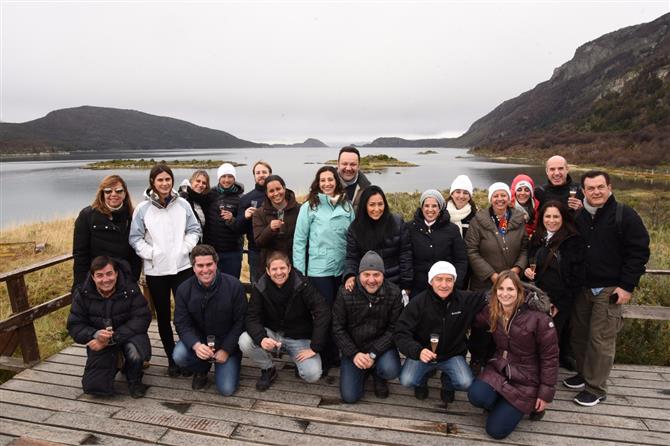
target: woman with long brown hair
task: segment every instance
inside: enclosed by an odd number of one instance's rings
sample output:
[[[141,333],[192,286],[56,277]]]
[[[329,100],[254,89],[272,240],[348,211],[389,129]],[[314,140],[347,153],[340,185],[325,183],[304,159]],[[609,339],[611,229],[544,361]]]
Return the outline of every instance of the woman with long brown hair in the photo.
[[[141,261],[129,243],[128,239],[133,211],[133,206],[127,186],[124,180],[118,175],[110,175],[103,178],[99,185],[94,199],[91,205],[82,209],[75,222],[73,236],[73,255],[74,259],[73,276],[73,288],[82,284],[86,278],[92,261],[95,257],[103,255],[127,261],[131,268],[131,279],[136,282],[139,278],[141,270]]]
[[[531,415],[531,419],[540,419],[544,414],[544,410],[554,398],[558,369],[558,341],[554,324],[548,313],[550,305],[548,295],[532,285],[523,285],[515,271],[507,270],[499,273],[492,288],[489,304],[477,315],[476,325],[488,326],[496,346],[496,352],[477,379],[470,386],[468,397],[471,403],[488,411],[485,431],[492,437],[500,440],[510,435],[524,415]]]

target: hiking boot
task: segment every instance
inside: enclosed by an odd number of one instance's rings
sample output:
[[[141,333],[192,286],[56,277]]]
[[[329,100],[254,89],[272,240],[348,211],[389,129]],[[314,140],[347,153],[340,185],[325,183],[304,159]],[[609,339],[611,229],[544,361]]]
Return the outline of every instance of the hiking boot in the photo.
[[[195,390],[199,390],[203,389],[206,385],[208,380],[207,376],[209,372],[201,372],[199,373],[197,372],[193,374],[192,385],[192,389]]]
[[[414,392],[416,399],[420,400],[424,400],[428,397],[429,391],[427,384],[422,385],[414,387]]]
[[[567,378],[563,381],[563,385],[568,388],[572,389],[576,389],[579,390],[584,389],[585,385],[585,381],[583,377],[579,374],[574,375],[574,376]]]
[[[147,386],[143,384],[144,383],[137,381],[139,382],[132,382],[128,384],[129,392],[131,397],[135,399],[144,397],[146,393],[147,387]]]
[[[543,411],[534,411],[530,413],[529,417],[531,421],[537,421],[541,420],[544,416],[545,414],[545,410],[541,410]]]
[[[177,377],[181,375],[181,368],[174,363],[175,362],[170,361],[168,367],[168,375],[171,377]]]
[[[606,396],[598,396],[588,391],[584,390],[574,398],[574,402],[580,405],[590,407],[597,405],[601,401],[606,400]]]
[[[440,393],[441,399],[445,404],[451,403],[454,401],[455,397],[455,391],[452,389],[445,389],[443,386]]]
[[[256,383],[256,389],[261,392],[267,390],[276,379],[278,375],[275,367],[272,367],[268,369],[261,370],[261,375]]]
[[[389,397],[389,389],[386,380],[377,377],[377,376],[373,375],[374,394],[378,398],[383,399]]]
[[[193,371],[183,368],[181,368],[180,371],[181,376],[186,377],[190,377],[193,375]]]

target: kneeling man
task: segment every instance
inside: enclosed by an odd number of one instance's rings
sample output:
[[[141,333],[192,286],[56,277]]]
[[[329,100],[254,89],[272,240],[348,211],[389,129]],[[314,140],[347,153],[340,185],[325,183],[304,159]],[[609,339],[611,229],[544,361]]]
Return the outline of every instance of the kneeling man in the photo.
[[[261,375],[256,384],[257,390],[262,391],[268,389],[277,377],[277,371],[273,365],[271,352],[277,356],[286,351],[296,366],[298,376],[310,383],[316,382],[322,375],[322,363],[319,353],[325,345],[331,319],[329,306],[323,298],[304,276],[292,269],[288,256],[281,252],[276,251],[269,254],[266,260],[266,271],[253,286],[246,326],[246,331],[240,338],[239,343],[240,349],[261,368]]]
[[[247,303],[243,287],[238,279],[232,276],[218,271],[217,267],[218,257],[216,250],[211,245],[196,245],[190,255],[195,275],[183,282],[177,289],[174,321],[180,340],[175,347],[172,357],[178,366],[194,372],[191,388],[198,390],[205,387],[210,366],[214,363],[216,388],[225,396],[230,396],[235,392],[239,384],[241,354],[237,346],[239,337],[244,328]]]
[[[439,261],[432,266],[428,274],[429,288],[413,298],[405,308],[397,323],[394,339],[398,348],[406,357],[400,376],[400,383],[405,386],[414,386],[416,399],[425,399],[428,395],[427,379],[429,374],[437,369],[442,371],[441,399],[447,404],[454,401],[454,389],[467,391],[473,380],[473,375],[465,360],[465,355],[467,351],[466,332],[471,326],[476,315],[487,303],[486,292],[473,292],[454,289],[457,274],[455,268],[450,262]]]
[[[332,330],[334,339],[342,354],[340,378],[340,390],[342,400],[347,403],[355,403],[363,396],[365,379],[371,373],[374,381],[374,393],[379,398],[386,398],[389,394],[387,380],[396,378],[400,371],[400,360],[398,352],[393,343],[393,334],[397,320],[403,308],[401,291],[399,287],[384,279],[384,264],[382,259],[375,251],[368,251],[361,260],[355,286],[350,293],[345,287],[341,286],[334,304]]]
[[[68,332],[75,341],[87,345],[87,360],[82,382],[84,393],[107,396],[114,394],[114,378],[118,370],[119,354],[123,355],[124,363],[123,370],[126,375],[130,394],[134,399],[145,396],[146,387],[142,382],[144,361],[151,357],[151,348],[147,331],[152,318],[146,301],[136,283],[132,280],[129,266],[124,262],[105,256],[99,256],[92,260],[89,275],[82,286],[75,289],[71,310],[67,323]]]

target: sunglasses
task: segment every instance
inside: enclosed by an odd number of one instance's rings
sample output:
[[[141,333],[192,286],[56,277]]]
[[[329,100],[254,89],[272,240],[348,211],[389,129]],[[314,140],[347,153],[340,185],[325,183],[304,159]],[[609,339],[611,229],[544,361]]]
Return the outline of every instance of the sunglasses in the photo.
[[[109,195],[113,192],[114,192],[118,195],[125,193],[125,189],[123,188],[114,188],[116,189],[109,188],[105,188],[104,187],[103,192],[105,195]]]

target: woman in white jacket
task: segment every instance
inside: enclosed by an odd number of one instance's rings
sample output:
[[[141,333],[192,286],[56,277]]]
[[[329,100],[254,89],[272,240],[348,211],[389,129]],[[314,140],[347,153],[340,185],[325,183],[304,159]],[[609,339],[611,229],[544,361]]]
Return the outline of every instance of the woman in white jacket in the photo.
[[[170,292],[175,296],[177,287],[186,279],[192,275],[189,253],[197,243],[201,235],[201,228],[188,202],[182,198],[173,190],[174,178],[172,171],[165,163],[159,163],[151,169],[149,179],[150,188],[145,191],[146,200],[138,205],[134,212],[129,237],[130,244],[142,260],[147,283],[156,312],[159,332],[163,346],[169,361],[168,374],[173,377],[183,373],[171,358],[175,346],[171,324],[171,307]]]

